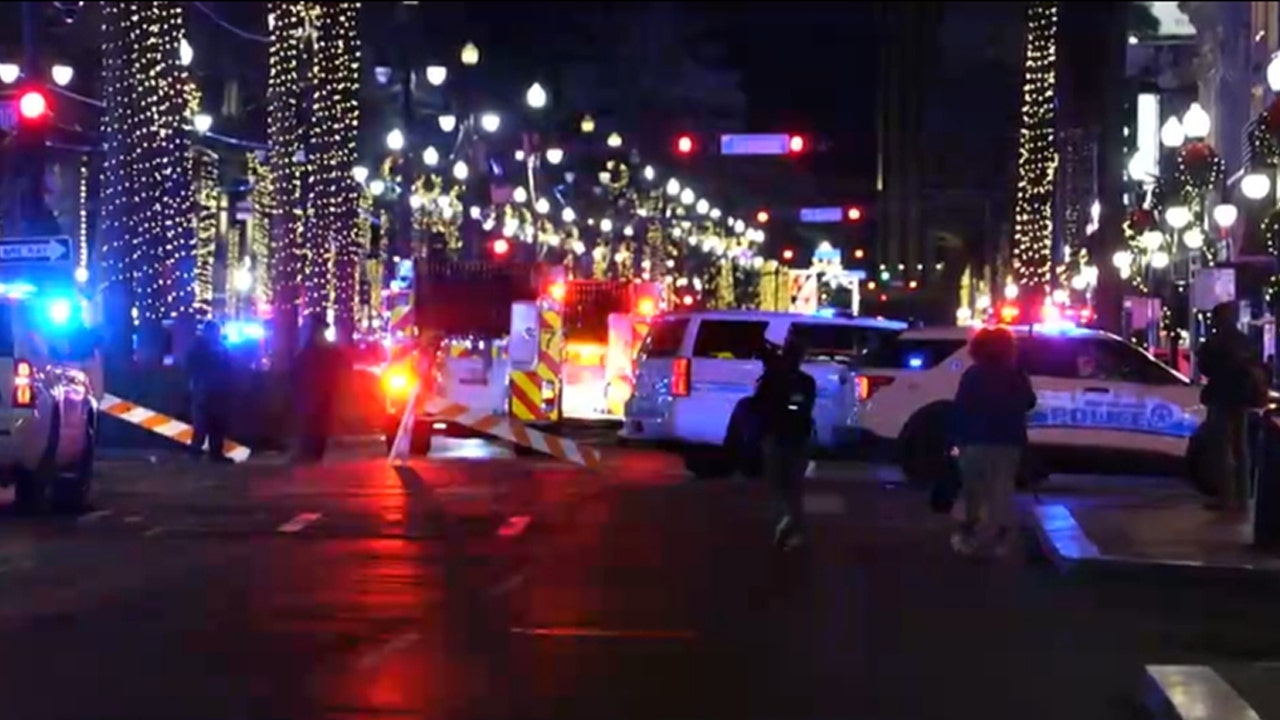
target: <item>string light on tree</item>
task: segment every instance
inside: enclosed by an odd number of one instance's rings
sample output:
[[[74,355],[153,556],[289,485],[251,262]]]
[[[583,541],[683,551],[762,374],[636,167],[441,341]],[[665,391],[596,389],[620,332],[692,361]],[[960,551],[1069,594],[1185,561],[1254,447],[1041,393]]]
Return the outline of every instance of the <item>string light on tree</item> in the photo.
[[[258,307],[269,305],[272,300],[271,251],[271,219],[273,215],[273,191],[270,172],[266,162],[265,153],[252,152],[247,157],[248,174],[251,185],[250,196],[252,214],[250,219],[248,253],[254,277],[252,292],[254,304]]]
[[[298,277],[301,270],[297,251],[304,226],[302,187],[305,159],[305,151],[299,120],[303,97],[300,82],[303,44],[308,28],[306,3],[275,1],[269,5],[268,25],[271,31],[271,43],[269,51],[267,104],[270,186],[272,193],[271,248],[275,315],[284,323],[283,330],[295,321],[299,295]]]
[[[195,210],[195,260],[193,297],[194,301],[193,310],[197,318],[207,318],[211,312],[214,292],[213,273],[217,246],[219,201],[221,193],[219,178],[219,160],[216,154],[204,148],[193,148],[191,153]],[[234,267],[237,253],[228,249],[227,267]]]
[[[1054,2],[1031,2],[1027,10],[1026,42],[1013,233],[1013,260],[1015,277],[1020,286],[1034,298],[1047,296],[1052,275],[1053,211],[1058,158],[1055,143],[1055,122],[1058,4]]]

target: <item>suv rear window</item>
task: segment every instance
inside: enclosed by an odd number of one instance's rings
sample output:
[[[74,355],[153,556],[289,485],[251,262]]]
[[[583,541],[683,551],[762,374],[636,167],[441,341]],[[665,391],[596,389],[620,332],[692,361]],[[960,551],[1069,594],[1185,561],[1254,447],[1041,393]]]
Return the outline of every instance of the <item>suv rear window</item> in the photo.
[[[769,323],[764,321],[724,320],[701,320],[693,349],[693,357],[700,358],[742,360],[760,359],[764,356],[766,347],[765,332]]]
[[[900,368],[904,369],[921,370],[933,368],[965,347],[968,342],[960,339],[912,339],[892,338],[886,340],[866,354],[863,364],[868,367],[890,369]]]
[[[673,358],[678,354],[687,328],[690,321],[687,317],[678,319],[662,320],[653,323],[637,355],[640,359],[650,359]]]
[[[855,326],[851,324],[829,323],[794,323],[789,332],[789,339],[793,338],[803,343],[807,350],[806,357],[812,360],[855,360],[895,337],[898,331],[880,328]]]

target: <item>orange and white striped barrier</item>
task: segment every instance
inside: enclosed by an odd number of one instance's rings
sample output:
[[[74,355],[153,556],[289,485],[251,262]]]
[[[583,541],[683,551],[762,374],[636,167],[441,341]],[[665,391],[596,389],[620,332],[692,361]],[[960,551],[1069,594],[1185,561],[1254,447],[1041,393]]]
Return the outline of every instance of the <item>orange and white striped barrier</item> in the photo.
[[[567,439],[534,429],[515,419],[472,408],[440,398],[427,398],[418,411],[413,409],[418,402],[410,403],[401,422],[389,459],[392,464],[403,462],[407,457],[415,416],[420,412],[430,416],[433,422],[453,422],[485,434],[526,447],[558,459],[590,469],[595,469],[600,464],[601,456],[598,450]]]
[[[99,411],[162,436],[181,444],[190,445],[195,429],[190,425],[177,419],[135,404],[108,393],[104,393],[99,404]],[[223,446],[223,455],[238,463],[246,461],[250,456],[251,452],[250,448],[230,440],[225,440]]]

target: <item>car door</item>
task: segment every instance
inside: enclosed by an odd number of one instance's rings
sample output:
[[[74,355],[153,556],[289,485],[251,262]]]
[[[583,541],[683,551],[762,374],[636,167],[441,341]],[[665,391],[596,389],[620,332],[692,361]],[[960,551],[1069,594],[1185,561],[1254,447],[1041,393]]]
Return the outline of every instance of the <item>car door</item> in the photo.
[[[1029,419],[1030,439],[1034,445],[1067,446],[1142,451],[1178,456],[1184,451],[1187,438],[1198,423],[1194,418],[1198,401],[1190,384],[1149,356],[1117,339],[1099,336],[1042,336],[1026,337],[1020,344],[1020,358],[1037,394],[1037,405]]]
[[[752,393],[763,370],[762,360],[766,346],[766,333],[770,319],[702,317],[697,324],[690,356],[690,389],[687,397],[680,399],[682,416],[694,419],[682,429],[683,437],[690,442],[716,444],[723,442],[729,420],[738,401]],[[788,322],[776,318],[773,322]]]

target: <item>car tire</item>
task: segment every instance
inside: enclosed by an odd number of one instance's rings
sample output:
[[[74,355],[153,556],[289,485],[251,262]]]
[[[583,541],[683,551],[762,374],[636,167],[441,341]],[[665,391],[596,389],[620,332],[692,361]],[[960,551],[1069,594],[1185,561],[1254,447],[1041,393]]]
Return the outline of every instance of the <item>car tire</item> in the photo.
[[[82,511],[87,507],[92,488],[96,453],[96,430],[92,419],[86,427],[83,449],[75,465],[68,474],[57,478],[52,487],[51,505],[56,511],[76,513]]]
[[[15,505],[20,512],[33,513],[45,510],[49,503],[49,495],[52,484],[57,478],[57,470],[56,461],[59,443],[60,409],[55,405],[51,414],[49,434],[44,450],[35,468],[18,468],[16,472],[15,493]]]
[[[1218,494],[1218,485],[1212,481],[1204,470],[1204,456],[1208,442],[1202,432],[1198,430],[1189,437],[1185,459],[1185,471],[1188,484],[1201,495],[1207,498],[1216,498]]]
[[[955,470],[951,465],[955,462],[949,455],[947,444],[947,420],[950,407],[944,404],[935,404],[922,409],[909,419],[899,438],[900,466],[907,483],[914,486],[925,487]]]
[[[687,450],[683,454],[683,459],[686,470],[698,480],[707,480],[725,478],[733,474],[734,464],[732,458],[720,448],[700,448]]]

